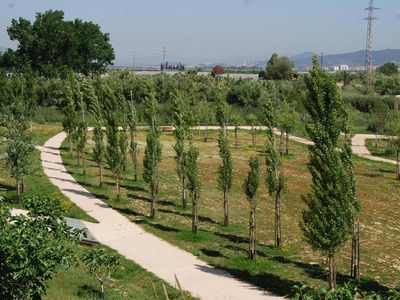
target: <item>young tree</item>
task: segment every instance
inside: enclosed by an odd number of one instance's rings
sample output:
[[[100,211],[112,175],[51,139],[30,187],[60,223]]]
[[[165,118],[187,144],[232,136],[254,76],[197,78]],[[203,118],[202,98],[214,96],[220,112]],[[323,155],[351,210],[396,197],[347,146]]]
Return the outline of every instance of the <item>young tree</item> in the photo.
[[[120,132],[119,143],[120,150],[122,157],[122,168],[124,172],[126,169],[127,160],[129,144],[128,137],[128,115],[129,109],[128,104],[124,96],[120,94],[119,101],[120,111],[122,115],[121,121],[121,125],[122,129]]]
[[[119,124],[117,114],[117,103],[115,95],[109,87],[105,85],[104,89],[106,94],[104,101],[104,114],[106,122],[106,132],[107,138],[106,155],[106,159],[108,164],[114,175],[115,180],[116,184],[117,198],[119,201],[120,197],[120,187],[121,183],[122,155],[119,146]]]
[[[137,146],[138,144],[136,141],[136,133],[137,119],[137,115],[133,99],[132,90],[130,90],[130,105],[128,105],[129,112],[128,113],[128,118],[130,133],[131,138],[129,151],[130,151],[134,165],[134,179],[137,183],[138,179],[138,171],[137,154],[138,150]]]
[[[94,275],[99,282],[101,287],[100,298],[103,300],[104,298],[104,285],[106,281],[110,279],[111,275],[117,271],[120,267],[121,263],[121,259],[119,254],[114,252],[106,252],[102,249],[93,248],[87,251],[82,257],[83,262],[86,263],[88,269],[90,273]]]
[[[80,153],[82,153],[83,174],[84,176],[86,173],[86,151],[87,135],[87,131],[86,124],[84,121],[80,121],[78,124],[76,132],[77,151],[78,155],[78,164],[79,166],[79,161]]]
[[[172,104],[173,120],[173,124],[175,128],[173,134],[176,140],[176,143],[173,147],[177,155],[174,158],[177,164],[176,170],[179,177],[182,183],[182,204],[185,209],[187,207],[186,186],[186,179],[187,177],[185,165],[185,157],[186,153],[185,148],[185,142],[189,133],[190,129],[190,123],[187,115],[184,111],[183,100],[178,92],[173,99]]]
[[[283,153],[283,135],[286,134],[286,154],[289,154],[289,135],[295,127],[299,119],[299,115],[296,111],[293,105],[289,103],[285,100],[280,110],[278,115],[277,122],[278,127],[281,131],[280,156],[281,155],[282,157]]]
[[[151,206],[150,215],[153,219],[156,215],[157,208],[156,206],[159,189],[158,190],[159,182],[158,184],[159,176],[159,164],[161,160],[162,154],[162,147],[160,141],[160,136],[161,132],[157,126],[156,117],[158,106],[155,96],[152,91],[147,98],[146,96],[144,103],[145,117],[150,127],[147,136],[146,141],[146,145],[143,162],[144,169],[143,173],[143,177],[145,181],[149,186],[151,195]]]
[[[256,242],[256,212],[257,202],[256,200],[257,190],[259,186],[259,164],[258,157],[253,155],[249,160],[250,170],[246,179],[243,184],[243,189],[250,204],[250,218],[249,225],[250,229],[249,234],[249,251],[251,259],[256,259],[257,255]]]
[[[254,147],[256,144],[256,135],[255,130],[254,128],[257,123],[257,116],[256,116],[253,114],[248,114],[246,118],[248,123],[251,127],[252,139],[252,143]]]
[[[267,177],[266,182],[267,188],[270,196],[275,196],[275,232],[274,237],[275,243],[275,247],[281,247],[282,243],[281,212],[281,199],[282,195],[285,191],[286,185],[283,171],[278,171],[281,167],[281,161],[280,157],[276,148],[276,141],[275,136],[273,129],[276,124],[274,113],[271,101],[268,99],[264,107],[265,123],[267,127],[266,156]]]
[[[222,164],[218,168],[218,180],[219,188],[223,191],[224,197],[224,226],[229,227],[229,218],[228,195],[230,190],[232,186],[233,178],[233,162],[231,154],[230,145],[229,140],[224,136],[224,132],[221,127],[219,134],[219,138],[218,142],[219,148],[219,154],[222,159]]]
[[[72,94],[72,92],[69,86],[65,86],[64,96],[64,104],[63,109],[64,117],[62,121],[62,123],[64,131],[66,131],[68,140],[68,145],[71,158],[73,154],[73,152],[72,154],[73,148],[73,136],[75,135],[75,131],[77,126],[77,117],[76,106],[73,99]]]
[[[205,127],[204,134],[204,142],[207,142],[207,138],[208,128],[209,124],[213,121],[213,115],[211,107],[209,102],[208,101],[203,99],[204,100],[199,101],[196,106],[196,114],[199,119],[201,123],[203,123]]]
[[[230,118],[230,121],[233,126],[235,126],[235,147],[238,147],[238,137],[237,135],[238,127],[243,124],[243,120],[241,116],[237,114],[232,114]]]
[[[29,117],[25,103],[21,97],[16,97],[11,105],[3,109],[1,116],[0,125],[5,127],[5,129],[0,137],[0,143],[2,151],[5,155],[5,164],[10,170],[10,176],[16,180],[18,203],[21,203],[21,185],[23,182],[25,177],[33,173],[36,169],[35,161],[33,156],[34,148],[31,135],[27,135],[25,132],[29,127]]]
[[[219,125],[223,131],[223,136],[225,139],[227,135],[226,132],[226,126],[228,125],[230,112],[230,108],[225,99],[226,97],[225,93],[223,90],[219,90],[216,95],[216,100],[217,104],[216,111],[216,119]]]
[[[59,273],[73,266],[76,261],[75,254],[82,230],[72,230],[62,218],[62,211],[59,200],[40,197],[24,199],[24,204],[29,210],[28,216],[21,215],[11,216],[10,207],[0,198],[0,225],[1,229],[0,240],[0,299],[41,299],[41,296],[46,294],[46,284],[49,279],[53,278]]]
[[[198,177],[198,169],[197,162],[199,154],[198,150],[193,143],[193,139],[190,139],[190,143],[189,148],[184,157],[185,162],[184,164],[186,175],[188,180],[187,183],[187,187],[190,193],[192,200],[192,232],[196,234],[198,233],[199,222],[198,213],[198,200],[200,196],[200,191],[201,185],[200,181]]]
[[[97,97],[95,97],[91,103],[90,108],[92,113],[95,118],[95,124],[93,130],[93,140],[95,144],[92,155],[93,159],[96,163],[99,168],[100,177],[99,186],[101,188],[103,184],[103,168],[105,156],[104,133],[102,126],[104,122],[103,117],[102,108]]]
[[[339,152],[339,137],[342,130],[347,131],[344,127],[346,113],[346,109],[339,91],[330,75],[320,69],[317,56],[314,56],[312,70],[305,80],[308,90],[308,94],[304,101],[304,105],[310,116],[312,122],[307,127],[307,131],[314,144],[309,146],[309,153],[310,161],[309,170],[312,176],[311,191],[303,199],[308,208],[303,211],[300,226],[307,241],[315,250],[319,250],[328,257],[329,268],[329,288],[336,288],[336,279],[335,258],[339,248],[350,238],[354,221],[359,208],[359,204],[355,197],[355,184],[351,166],[351,147],[349,139],[345,140]]]

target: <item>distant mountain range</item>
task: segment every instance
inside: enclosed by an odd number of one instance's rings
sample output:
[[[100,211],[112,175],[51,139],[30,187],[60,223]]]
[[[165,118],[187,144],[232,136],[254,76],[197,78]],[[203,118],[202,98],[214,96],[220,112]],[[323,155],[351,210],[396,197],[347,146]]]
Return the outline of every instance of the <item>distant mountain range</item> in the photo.
[[[330,67],[343,65],[347,65],[350,67],[365,66],[365,57],[366,51],[362,50],[360,51],[342,54],[326,55],[323,56],[323,67]],[[380,66],[388,62],[393,62],[398,65],[400,65],[400,49],[389,49],[385,50],[372,51],[373,66]],[[297,55],[292,58],[295,64],[295,68],[298,69],[308,68],[308,67],[312,66],[312,62],[313,52],[306,52],[301,54]],[[321,60],[320,54],[318,54],[319,59]]]
[[[323,58],[322,66],[332,68],[335,66],[346,65],[350,67],[361,67],[365,65],[365,50],[362,50],[354,52],[340,54],[324,55]],[[192,63],[186,67],[193,68],[199,67],[204,68],[210,68],[218,64],[226,68],[251,69],[255,68],[264,69],[268,60],[251,61],[238,63],[223,63],[225,62],[217,63]],[[374,66],[380,66],[388,62],[393,62],[399,66],[400,66],[400,49],[387,49],[385,50],[381,50],[373,51],[372,56]],[[312,59],[314,52],[306,52],[290,57],[295,64],[295,69],[300,70],[312,67]],[[135,67],[159,67],[159,63],[151,63],[149,58],[148,63],[138,63]],[[116,63],[120,66],[131,66],[133,63]],[[4,53],[8,49],[4,47],[0,47],[0,53]],[[174,61],[178,61],[179,58],[174,57]],[[322,55],[318,54],[320,61]],[[153,61],[157,61],[156,57]]]

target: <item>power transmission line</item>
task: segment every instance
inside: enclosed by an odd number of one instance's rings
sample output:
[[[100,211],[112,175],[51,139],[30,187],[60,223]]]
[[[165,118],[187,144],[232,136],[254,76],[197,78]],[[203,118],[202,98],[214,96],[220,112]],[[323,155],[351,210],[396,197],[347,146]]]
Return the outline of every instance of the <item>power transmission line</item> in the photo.
[[[374,10],[380,9],[375,7],[374,6],[374,0],[370,0],[370,5],[365,10],[369,11],[368,17],[364,19],[368,21],[367,36],[366,49],[365,68],[367,84],[369,87],[370,83],[370,77],[372,69],[372,26],[373,20],[378,18],[374,18]]]

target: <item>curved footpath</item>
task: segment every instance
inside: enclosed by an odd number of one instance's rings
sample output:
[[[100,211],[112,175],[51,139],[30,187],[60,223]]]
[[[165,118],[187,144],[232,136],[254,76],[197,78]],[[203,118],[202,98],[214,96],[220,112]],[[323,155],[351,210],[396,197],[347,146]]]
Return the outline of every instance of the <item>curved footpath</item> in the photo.
[[[173,285],[175,284],[174,274],[176,274],[182,287],[201,299],[285,299],[263,291],[252,285],[236,279],[225,271],[217,269],[196,258],[195,256],[172,245],[147,232],[95,197],[76,182],[63,166],[59,149],[62,142],[66,137],[64,131],[48,140],[43,147],[38,147],[41,152],[43,170],[53,184],[59,187],[63,193],[91,216],[99,221],[99,223],[83,222],[87,227],[100,242],[116,250],[127,258],[133,260],[144,268]],[[375,135],[356,134],[353,140],[353,153],[377,161],[396,163],[395,161],[372,156],[365,146],[365,139],[375,139]],[[313,142],[290,135],[290,139],[306,144],[310,144]],[[207,129],[214,130],[220,127],[210,126]],[[239,128],[249,130],[250,126],[242,126]],[[206,129],[203,126],[195,129]],[[266,129],[260,126],[256,129]],[[229,130],[235,127],[228,127]]]
[[[195,256],[172,245],[147,232],[95,197],[77,183],[74,179],[66,170],[62,163],[59,147],[67,135],[63,132],[48,140],[43,147],[40,147],[42,164],[44,171],[54,185],[58,186],[63,193],[91,216],[99,221],[98,224],[84,222],[87,227],[100,242],[116,250],[127,258],[133,260],[144,268],[173,285],[175,285],[174,273],[177,276],[183,289],[188,290],[194,296],[204,299],[285,299],[263,291],[252,285],[236,279],[225,271],[217,269],[196,258]]]

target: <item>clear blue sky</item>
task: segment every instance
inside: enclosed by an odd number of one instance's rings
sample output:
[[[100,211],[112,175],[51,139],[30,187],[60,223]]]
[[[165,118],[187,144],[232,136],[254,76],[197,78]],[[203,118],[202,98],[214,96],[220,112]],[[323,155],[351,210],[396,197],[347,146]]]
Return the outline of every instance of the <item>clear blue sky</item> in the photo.
[[[237,62],[269,59],[272,53],[290,56],[307,51],[329,54],[345,53],[365,49],[367,25],[365,8],[369,5],[369,0],[162,0],[4,0],[0,0],[0,47],[16,48],[16,42],[9,41],[6,29],[11,23],[12,18],[22,17],[34,21],[36,12],[43,12],[50,9],[65,11],[65,20],[81,19],[99,24],[103,32],[110,33],[111,41],[116,53],[116,63],[132,63],[134,53],[137,63],[162,62],[162,47],[166,47],[167,61],[181,61],[186,63],[223,62]],[[392,49],[400,49],[400,0],[375,0],[375,6],[381,8],[374,13],[379,19],[374,22],[373,50]]]

